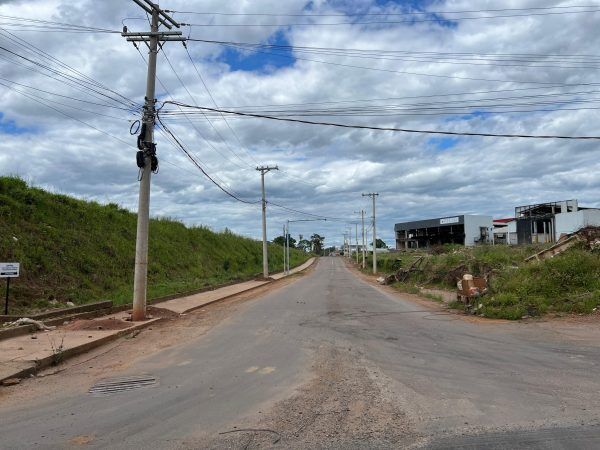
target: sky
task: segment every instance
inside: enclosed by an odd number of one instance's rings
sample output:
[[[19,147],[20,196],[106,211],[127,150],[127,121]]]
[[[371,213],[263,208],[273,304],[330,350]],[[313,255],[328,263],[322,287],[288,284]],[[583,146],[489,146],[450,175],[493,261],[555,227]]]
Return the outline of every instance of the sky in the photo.
[[[586,9],[568,8],[581,3],[528,0],[478,1],[256,0],[252,1],[164,0],[159,3],[181,22],[183,35],[198,40],[165,43],[158,57],[157,104],[171,100],[195,106],[259,113],[267,111],[302,119],[379,127],[476,133],[587,136],[599,135],[598,89],[600,4],[586,1]],[[164,128],[155,134],[161,171],[152,177],[151,214],[220,230],[227,228],[246,237],[261,238],[259,165],[276,165],[281,169],[264,175],[268,201],[310,214],[342,219],[291,223],[291,235],[319,233],[328,245],[339,245],[343,235],[363,209],[369,223],[371,200],[362,193],[377,192],[377,235],[393,246],[393,223],[461,214],[484,214],[500,218],[514,215],[514,206],[576,198],[582,206],[599,207],[600,141],[457,136],[341,128],[212,114],[200,115],[200,110],[165,105]],[[135,131],[145,93],[147,48],[137,49],[117,33],[82,33],[25,28],[15,17],[65,23],[111,30],[147,31],[147,18],[134,2],[119,0],[0,0],[0,175],[18,175],[35,186],[103,203],[117,203],[133,211],[137,210],[138,178]],[[268,239],[281,234],[284,221],[312,218],[268,204]],[[168,137],[168,128],[216,182],[250,204],[238,202],[206,178]],[[230,43],[272,44],[251,49]],[[70,75],[67,80],[49,69]],[[45,53],[33,53],[29,43]]]

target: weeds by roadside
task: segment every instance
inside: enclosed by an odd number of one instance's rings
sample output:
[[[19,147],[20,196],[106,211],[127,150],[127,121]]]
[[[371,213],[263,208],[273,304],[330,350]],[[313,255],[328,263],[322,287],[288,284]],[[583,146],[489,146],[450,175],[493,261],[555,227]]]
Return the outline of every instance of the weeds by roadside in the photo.
[[[410,273],[404,283],[395,283],[394,287],[402,291],[434,299],[431,294],[422,293],[420,287],[436,288],[455,291],[456,281],[465,273],[486,277],[489,281],[489,293],[477,300],[477,314],[492,318],[515,319],[537,316],[552,312],[561,313],[590,313],[600,307],[600,252],[592,250],[580,244],[553,258],[540,261],[525,262],[526,257],[540,250],[541,246],[485,246],[470,248],[459,246],[443,246],[431,252],[405,252],[377,255],[380,272],[389,273],[401,267],[408,267],[416,256],[425,256],[422,271]],[[449,308],[464,310],[461,302],[449,302]]]

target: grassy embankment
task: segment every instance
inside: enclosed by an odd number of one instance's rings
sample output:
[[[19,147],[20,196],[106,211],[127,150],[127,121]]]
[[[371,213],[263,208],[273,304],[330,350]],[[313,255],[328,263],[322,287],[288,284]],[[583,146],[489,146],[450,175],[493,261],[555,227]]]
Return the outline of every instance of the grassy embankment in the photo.
[[[444,246],[431,253],[397,253],[378,256],[379,268],[383,273],[392,273],[394,267],[398,266],[397,258],[402,267],[407,267],[413,262],[413,255],[424,255],[423,272],[412,273],[405,283],[395,283],[398,289],[413,293],[420,293],[420,287],[429,287],[456,290],[456,279],[466,272],[478,276],[489,276],[490,292],[477,301],[483,306],[476,312],[490,318],[519,319],[525,316],[536,316],[552,312],[589,313],[600,305],[600,251],[591,251],[582,244],[572,248],[553,258],[538,262],[524,262],[525,258],[540,250],[540,246],[486,246],[471,248],[466,248],[459,246]],[[453,302],[452,307],[459,308],[463,305]],[[431,299],[437,296],[428,295]]]
[[[61,307],[66,300],[79,304],[108,298],[118,304],[131,302],[135,248],[136,215],[114,204],[104,205],[49,193],[40,189],[29,187],[20,179],[0,176],[0,261],[17,261],[21,263],[21,277],[11,282],[11,313],[31,312],[49,307],[51,300],[57,300]],[[227,232],[216,233],[204,227],[187,227],[173,219],[152,219],[150,226],[149,271],[148,299],[218,285],[237,280],[251,279],[262,271],[262,243]],[[282,247],[269,245],[269,271],[282,271]],[[307,260],[310,256],[298,250],[291,250],[291,265],[296,266]]]

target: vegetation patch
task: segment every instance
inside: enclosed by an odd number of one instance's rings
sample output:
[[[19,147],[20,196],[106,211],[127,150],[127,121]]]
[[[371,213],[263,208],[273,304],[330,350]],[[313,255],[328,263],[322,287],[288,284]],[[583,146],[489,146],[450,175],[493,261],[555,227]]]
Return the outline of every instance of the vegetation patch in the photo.
[[[542,246],[482,246],[471,248],[459,246],[443,246],[428,252],[403,252],[378,255],[378,265],[381,272],[391,273],[401,267],[408,268],[416,256],[425,256],[421,271],[411,272],[403,283],[393,284],[403,291],[413,293],[420,286],[456,290],[456,281],[466,273],[487,278],[489,282],[489,293],[476,301],[483,306],[477,309],[477,313],[490,318],[517,319],[542,315],[546,313],[590,313],[600,306],[600,250],[593,250],[583,242],[552,258],[540,261],[525,262],[525,258],[541,250]],[[464,309],[459,301],[448,306],[458,309]]]
[[[52,307],[62,307],[68,300],[78,305],[108,298],[119,304],[131,302],[135,253],[136,215],[114,204],[102,205],[48,192],[28,186],[22,179],[0,176],[0,260],[21,262],[21,277],[11,282],[10,313],[32,312]],[[150,229],[148,280],[148,298],[152,298],[250,279],[262,272],[262,243],[233,233],[229,230],[214,232],[205,227],[188,227],[170,218],[151,219]],[[271,244],[269,248],[269,269],[274,272],[283,270],[283,256],[281,247]],[[300,265],[310,257],[307,253],[291,248],[291,266]]]

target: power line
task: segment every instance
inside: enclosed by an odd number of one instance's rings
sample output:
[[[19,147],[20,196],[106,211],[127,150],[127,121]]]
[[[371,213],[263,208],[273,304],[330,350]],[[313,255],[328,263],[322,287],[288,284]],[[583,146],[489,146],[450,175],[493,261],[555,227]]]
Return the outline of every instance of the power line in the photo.
[[[121,98],[132,107],[137,107],[141,106],[136,102],[115,90],[96,80],[86,75],[36,46],[25,40],[4,29],[0,28],[0,34],[10,41],[14,45],[16,45],[37,56],[59,66],[76,75],[76,77],[70,76],[69,80],[73,78],[77,79],[77,77],[87,84],[91,84],[97,87],[105,90]],[[59,71],[59,73],[64,75],[65,74]]]
[[[108,94],[90,86],[86,83],[76,78],[58,70],[54,69],[49,66],[33,60],[7,48],[0,45],[0,49],[11,55],[28,62],[36,66],[44,69],[60,77],[62,77],[84,89],[86,89],[110,100],[122,105],[124,103]],[[31,69],[51,78],[56,79],[56,78],[43,72],[30,68]]]
[[[172,71],[192,101],[197,105],[197,103],[194,97],[189,90],[177,72],[172,64],[163,48],[163,54],[166,60]],[[224,138],[207,116],[203,114],[206,120],[215,132],[216,134],[230,152],[239,159],[242,163],[246,164],[246,162],[232,149]],[[245,170],[247,169],[247,167],[243,167],[234,161],[226,158],[237,166]],[[195,126],[196,125],[191,125],[198,131]]]
[[[0,76],[0,80],[19,86],[47,94],[71,100],[92,105],[105,107],[130,112],[132,112],[130,108],[121,107],[113,105],[102,103],[93,102],[88,100],[85,100],[70,96],[59,94],[55,92],[48,91],[28,85],[20,83],[1,77]]]
[[[235,42],[221,41],[193,38],[189,38],[188,41],[200,42],[224,46],[226,47],[252,51],[252,52],[278,56],[286,59],[313,62],[342,67],[390,73],[448,79],[455,79],[473,81],[498,82],[503,83],[533,84],[540,85],[557,85],[557,82],[548,82],[521,80],[513,80],[470,77],[427,73],[402,70],[398,70],[356,65],[308,58],[269,51],[260,50],[257,48],[270,48],[265,44],[254,44]],[[559,84],[562,86],[572,86],[595,85],[594,83],[579,83],[575,84]]]
[[[365,125],[349,124],[345,124],[329,122],[309,121],[309,120],[270,116],[268,115],[248,113],[236,111],[222,110],[218,111],[228,114],[258,118],[280,121],[318,125],[354,129],[364,129],[382,131],[392,131],[409,133],[464,136],[496,137],[513,138],[550,139],[590,140],[600,140],[600,136],[578,136],[556,135],[535,135],[513,134],[480,133],[478,132],[459,132],[432,130],[421,130],[390,127],[378,127]],[[215,109],[206,107],[196,107],[176,102],[175,104],[187,108],[196,108],[211,111],[216,111]],[[174,103],[167,101],[159,108],[158,112],[167,104]]]
[[[211,100],[215,108],[220,108],[216,102],[205,81],[197,67],[187,47],[184,42],[184,48],[193,67],[202,84]],[[241,147],[252,160],[257,164],[259,163],[245,147],[242,143],[238,135],[229,124],[224,115],[220,114],[229,129]]]
[[[522,11],[534,11],[551,10],[555,9],[562,10],[573,8],[595,8],[599,5],[570,5],[566,6],[537,7],[519,8],[484,9],[474,10],[444,11],[415,11],[399,13],[388,12],[376,13],[349,13],[339,14],[306,12],[300,14],[278,13],[241,13],[219,12],[208,12],[188,11],[168,10],[172,13],[198,15],[235,16],[242,16],[297,17],[337,17],[368,16],[395,16],[418,15],[443,14],[463,14],[470,13],[493,12]]]
[[[468,53],[464,52],[443,52],[392,50],[341,48],[308,46],[273,44],[226,42],[229,44],[251,49],[255,48],[272,49],[284,51],[293,51],[297,53],[348,57],[355,58],[395,61],[421,62],[430,63],[463,65],[513,67],[542,68],[571,69],[600,69],[598,65],[590,65],[590,63],[600,63],[600,57],[593,55],[548,55],[538,54],[524,55]],[[222,43],[227,41],[210,41],[217,43]]]
[[[212,148],[215,152],[229,161],[234,162],[228,159],[225,155],[221,154],[211,142],[207,140],[205,136],[201,132],[187,116],[187,114],[180,108],[179,108],[182,113],[198,134],[210,148]],[[164,84],[161,79],[157,76],[156,78],[159,83],[163,89],[172,100],[173,98],[169,91]],[[144,62],[147,64],[146,60],[141,52],[137,46],[135,46],[138,53]],[[174,141],[169,141],[175,148],[179,149],[179,145]],[[196,160],[207,166],[209,165],[205,163],[195,154]],[[219,176],[213,175],[213,178],[219,180]],[[229,190],[235,193],[233,189],[229,188]],[[227,184],[222,180],[220,181],[224,184]],[[172,131],[170,132],[174,135]],[[181,137],[179,140],[181,141]]]
[[[287,211],[296,213],[302,215],[312,217],[323,219],[331,221],[337,221],[348,222],[348,219],[328,216],[311,213],[284,206],[280,204],[270,201],[267,202],[267,203],[276,207],[283,209]]]
[[[428,19],[419,19],[395,20],[361,21],[330,22],[326,23],[320,22],[282,23],[249,23],[240,24],[224,23],[218,24],[210,23],[198,24],[192,23],[183,25],[207,27],[281,27],[304,26],[333,26],[356,25],[400,25],[407,24],[412,25],[416,23],[428,23],[433,22],[437,23],[444,22],[453,22],[467,20],[500,19],[504,18],[525,17],[555,16],[560,15],[573,14],[594,13],[600,11],[596,5],[591,9],[572,11],[542,12],[535,12],[523,14],[506,14],[479,16],[447,17],[436,17]],[[435,13],[428,13],[434,15],[440,15]]]
[[[208,174],[205,170],[195,159],[190,153],[170,130],[161,120],[157,114],[157,119],[162,127],[171,137],[176,143],[179,148],[190,160],[210,181],[222,191],[232,198],[242,203],[249,204],[256,204],[261,202],[259,201],[248,201],[240,198],[222,186],[212,177]]]
[[[30,99],[51,109],[68,118],[78,122],[96,131],[106,135],[113,138],[130,147],[135,148],[128,142],[101,129],[69,114],[49,104],[42,100],[24,92],[18,91],[13,88],[9,86],[5,85],[5,86],[14,91]]]

